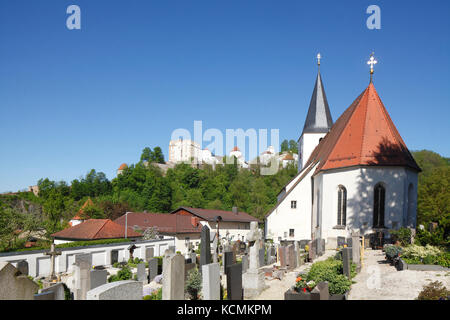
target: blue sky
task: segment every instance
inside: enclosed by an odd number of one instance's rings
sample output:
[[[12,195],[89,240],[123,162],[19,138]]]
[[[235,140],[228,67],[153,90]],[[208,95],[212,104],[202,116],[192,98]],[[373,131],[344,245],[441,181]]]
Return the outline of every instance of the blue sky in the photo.
[[[50,0],[42,1],[2,0],[0,4],[0,192],[20,190],[34,184],[41,178],[70,181],[83,175],[93,168],[113,178],[120,163],[136,163],[143,148],[161,146],[167,160],[169,139],[173,130],[183,127],[193,132],[193,120],[203,120],[203,129],[252,128],[280,129],[280,139],[297,139],[302,130],[317,71],[315,57],[318,51],[323,55],[321,73],[334,121],[368,85],[369,77],[367,62],[372,49],[378,61],[375,68],[374,83],[395,124],[410,150],[429,149],[450,157],[450,72],[449,1],[355,1],[177,0],[92,1],[78,0]],[[71,3],[81,7],[81,30],[68,30],[66,9]],[[371,3],[381,7],[381,30],[368,30],[366,9]]]

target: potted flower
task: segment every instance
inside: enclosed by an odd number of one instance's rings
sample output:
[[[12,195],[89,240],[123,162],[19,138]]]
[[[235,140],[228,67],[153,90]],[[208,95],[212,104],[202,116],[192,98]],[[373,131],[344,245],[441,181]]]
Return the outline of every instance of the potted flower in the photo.
[[[300,274],[299,274],[296,279],[295,285],[292,288],[285,292],[285,300],[310,300],[311,298],[310,292],[313,290],[316,285],[317,284],[313,281],[307,281],[306,279],[306,275]]]

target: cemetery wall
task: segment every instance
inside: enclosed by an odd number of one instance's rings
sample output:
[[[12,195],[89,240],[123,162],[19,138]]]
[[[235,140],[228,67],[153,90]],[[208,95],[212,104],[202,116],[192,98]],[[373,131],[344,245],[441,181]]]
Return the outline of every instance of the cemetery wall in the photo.
[[[233,236],[233,241],[241,240],[242,242],[242,237],[244,237],[244,241],[246,241],[246,237],[250,230],[250,222],[230,222],[220,222],[219,231],[222,238],[228,232],[230,237]],[[199,221],[202,225],[206,225],[210,228],[211,240],[216,232],[217,232],[216,223],[207,221]]]
[[[92,253],[92,266],[103,265],[111,265],[111,253],[114,249],[118,251],[118,262],[129,260],[129,252],[127,249],[132,242],[137,247],[133,253],[133,257],[137,257],[145,260],[145,252],[147,248],[154,248],[154,256],[162,256],[165,250],[175,245],[175,238],[141,241],[122,243],[106,244],[80,247],[70,248],[64,248],[58,249],[62,254],[55,259],[55,270],[57,273],[72,272],[72,266],[75,260],[75,255],[83,253]],[[7,253],[0,253],[0,262],[9,262],[15,266],[22,260],[26,260],[29,265],[29,275],[33,277],[40,277],[49,276],[51,265],[49,256],[45,255],[46,250],[40,250],[36,251],[17,252]]]

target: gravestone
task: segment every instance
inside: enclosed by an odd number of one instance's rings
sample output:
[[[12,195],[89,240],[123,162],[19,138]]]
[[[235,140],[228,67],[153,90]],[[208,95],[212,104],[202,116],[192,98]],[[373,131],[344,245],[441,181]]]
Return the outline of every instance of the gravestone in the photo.
[[[242,264],[240,263],[238,264],[232,264],[226,268],[227,288],[227,300],[243,300],[242,279]]]
[[[355,231],[357,232],[352,232],[351,243],[352,241],[352,261],[357,264],[358,268],[361,266],[360,255],[360,249],[361,245],[360,242],[360,238],[359,231]]]
[[[250,247],[249,263],[249,267],[247,271],[242,276],[242,282],[244,290],[244,295],[247,299],[255,296],[259,294],[259,293],[266,288],[264,280],[264,272],[260,269],[259,260],[259,249],[257,243]]]
[[[90,277],[91,265],[89,261],[90,260],[80,259],[73,265],[73,270],[74,296],[74,300],[86,300],[86,295],[90,288],[91,287],[90,282]]]
[[[351,278],[350,271],[351,273],[351,249],[347,247],[342,249],[343,270],[343,274],[349,279]]]
[[[162,296],[162,300],[184,300],[185,280],[185,267],[184,258],[181,254],[177,254],[168,257],[165,265],[163,271],[163,281]]]
[[[117,250],[111,250],[111,265],[115,264],[113,263],[118,263],[118,261],[119,251]]]
[[[308,255],[309,260],[312,261],[316,258],[316,251],[315,244],[316,246],[316,241],[310,241],[308,244],[309,248]]]
[[[156,258],[152,258],[148,261],[149,265],[149,270],[148,281],[149,283],[157,276],[158,272],[158,259]]]
[[[90,269],[92,266],[92,254],[90,253],[80,253],[82,254],[77,254],[75,255],[75,259],[74,264],[77,264],[83,261],[87,262]]]
[[[39,290],[39,294],[50,293],[52,293],[53,296],[51,300],[65,300],[65,292],[63,283],[55,283],[57,284],[52,284],[51,286]],[[36,299],[36,295],[35,297],[35,300],[39,300],[41,299]]]
[[[286,247],[287,253],[287,266],[291,269],[295,269],[297,266],[297,259],[295,255],[295,247],[294,245],[290,245]]]
[[[185,264],[185,280],[187,280],[189,273],[191,270],[195,269],[196,265],[195,263],[187,263],[189,264]]]
[[[282,268],[286,267],[287,263],[287,259],[286,254],[287,256],[286,247],[284,246],[280,246],[278,250],[280,265]]]
[[[34,294],[40,288],[34,281],[30,280],[27,276],[20,273],[17,268],[10,263],[6,262],[0,262],[0,300],[34,300]]]
[[[17,263],[17,268],[21,273],[23,275],[28,275],[29,273],[29,269],[28,262],[26,260],[22,260]]]
[[[306,244],[307,246],[310,241],[311,240],[309,240],[300,240],[299,245],[300,245],[300,249],[303,249],[304,251]]]
[[[338,247],[342,247],[346,244],[346,240],[345,237],[339,236],[337,238],[337,245]]]
[[[319,282],[316,286],[311,292],[311,300],[329,300],[330,296],[329,293],[329,289],[328,282]]]
[[[145,263],[142,262],[137,265],[137,281],[143,282],[143,283],[147,281],[146,271],[146,267]]]
[[[266,265],[265,258],[265,248],[261,248],[260,250],[259,248],[259,257],[258,255],[259,263],[260,267]]]
[[[242,256],[242,272],[245,273],[249,267],[249,259],[247,254],[246,254]]]
[[[210,231],[208,226],[204,225],[201,230],[201,240],[200,261],[200,267],[206,264],[210,264],[211,262],[211,258],[210,237]]]
[[[233,252],[229,251],[228,252],[224,252],[223,257],[223,267],[225,271],[227,267],[233,264]]]
[[[148,248],[146,248],[145,253],[145,259],[143,260],[147,261],[152,258],[154,257],[154,248],[152,247]]]
[[[213,263],[207,264],[202,266],[202,286],[203,300],[220,300],[220,267],[219,263]]]
[[[109,283],[103,285],[93,289],[87,292],[87,300],[142,300],[143,296],[143,283],[138,281],[130,280],[126,280],[122,281],[117,281]]]
[[[40,301],[47,300],[55,300],[55,297],[54,292],[50,291],[46,292],[40,293],[34,295],[34,300],[42,300]]]
[[[90,290],[91,290],[99,286],[103,285],[107,283],[107,278],[108,274],[107,270],[91,270],[90,273]]]

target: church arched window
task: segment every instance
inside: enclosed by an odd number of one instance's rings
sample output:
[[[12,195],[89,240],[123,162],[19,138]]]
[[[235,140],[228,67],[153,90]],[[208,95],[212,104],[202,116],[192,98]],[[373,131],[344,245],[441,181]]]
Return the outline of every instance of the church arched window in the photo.
[[[337,213],[338,213],[337,217],[338,217],[337,225],[341,226],[345,226],[346,224],[346,214],[347,198],[347,194],[345,186],[339,185],[338,190],[338,208]]]
[[[379,183],[375,186],[374,191],[374,200],[373,221],[373,227],[376,228],[384,228],[385,205],[385,190],[384,186],[380,183]]]

